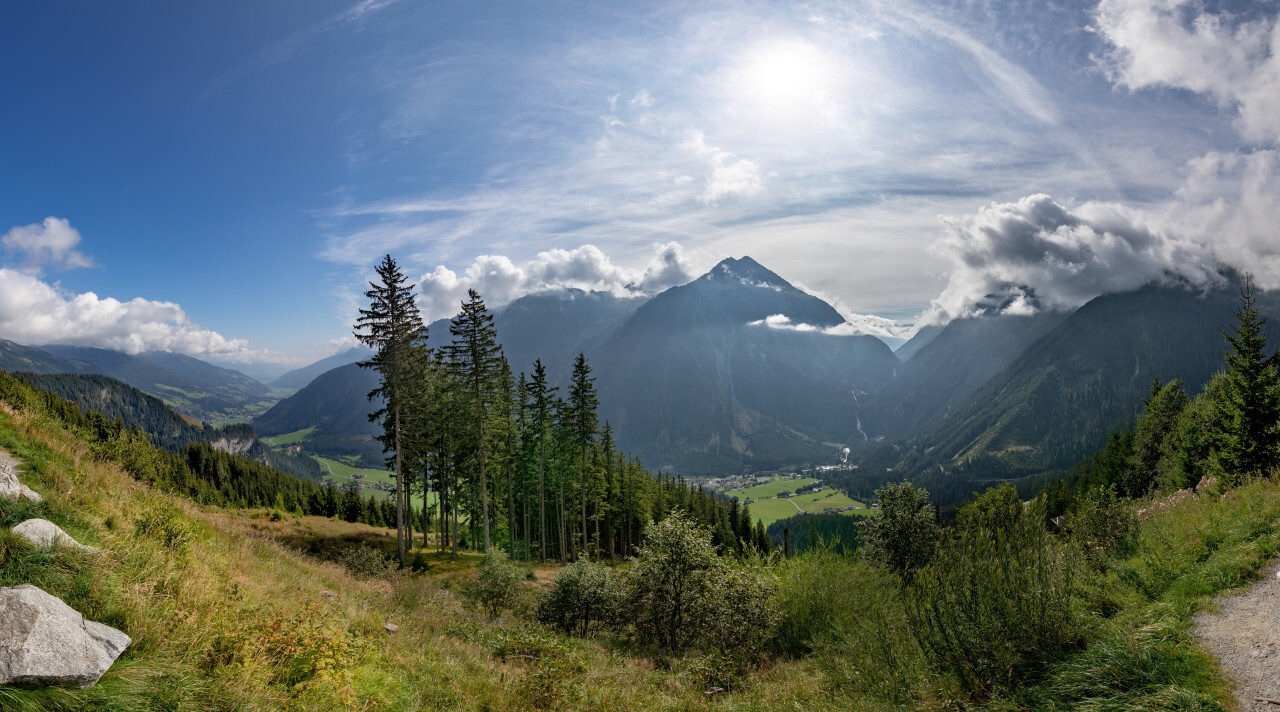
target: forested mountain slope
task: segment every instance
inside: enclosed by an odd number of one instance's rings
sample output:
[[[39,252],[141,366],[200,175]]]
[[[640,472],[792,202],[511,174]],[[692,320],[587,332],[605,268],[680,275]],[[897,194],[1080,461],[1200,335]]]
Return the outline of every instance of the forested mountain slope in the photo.
[[[266,410],[275,401],[269,387],[236,371],[215,366],[186,355],[163,352],[150,352],[134,355],[99,348],[65,345],[47,345],[40,349],[75,364],[74,372],[97,373],[110,376],[158,397],[181,412],[206,422],[216,422],[228,419],[246,418]]]
[[[646,462],[695,475],[711,475],[797,462],[833,460],[848,441],[859,437],[857,396],[891,382],[900,363],[885,343],[871,336],[823,333],[845,321],[831,305],[801,291],[749,258],[725,260],[691,284],[671,288],[643,305],[588,357],[599,370],[601,413],[614,424],[621,447],[638,453]]]
[[[1239,301],[1239,292],[1231,288],[1201,291],[1164,286],[1149,286],[1132,292],[1100,296],[1078,309],[929,427],[885,442],[865,455],[856,477],[843,477],[841,484],[861,492],[883,481],[907,478],[924,483],[943,502],[958,501],[985,483],[1043,473],[1060,473],[1101,448],[1110,430],[1132,421],[1151,391],[1152,380],[1184,379],[1187,391],[1196,392],[1221,367],[1226,346],[1222,332],[1231,328]],[[1259,306],[1263,314],[1274,317],[1265,325],[1270,344],[1280,343],[1280,293],[1260,293]]]
[[[319,481],[321,474],[318,464],[310,457],[271,450],[258,440],[253,428],[246,424],[235,424],[219,427],[202,424],[178,413],[159,399],[112,378],[97,374],[20,374],[21,378],[39,389],[50,392],[75,403],[83,410],[98,412],[109,420],[121,420],[126,428],[137,427],[154,446],[176,453],[185,452],[189,443],[206,443],[223,452],[246,456],[258,462],[299,477]]]

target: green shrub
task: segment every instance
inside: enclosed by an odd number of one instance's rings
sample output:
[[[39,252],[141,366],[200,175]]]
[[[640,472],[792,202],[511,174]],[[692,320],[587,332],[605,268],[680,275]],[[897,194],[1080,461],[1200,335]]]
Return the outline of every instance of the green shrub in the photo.
[[[338,561],[354,576],[364,578],[370,578],[382,576],[395,566],[394,557],[387,556],[380,551],[371,547],[357,545],[344,548],[339,554]]]
[[[644,537],[645,544],[638,552],[629,576],[629,605],[637,631],[641,639],[654,642],[673,653],[683,651],[699,638],[698,624],[707,606],[706,596],[711,583],[723,570],[723,566],[711,542],[711,533],[707,528],[697,525],[677,510],[659,522],[646,525]]]
[[[831,597],[840,588],[849,601],[841,601],[835,615],[830,616],[830,628],[825,631],[814,629],[810,644],[814,651],[813,658],[832,693],[847,695],[861,702],[866,699],[881,700],[896,706],[905,706],[915,701],[916,692],[924,687],[929,677],[928,665],[913,633],[904,608],[899,579],[883,568],[856,561],[846,567],[822,566],[817,570],[836,579],[829,585]]]
[[[930,502],[928,492],[909,483],[889,483],[876,492],[880,515],[866,520],[862,525],[863,551],[867,558],[889,567],[909,579],[915,570],[926,565],[932,560],[939,534],[934,508]]]
[[[713,665],[706,670],[714,673],[708,683],[730,689],[736,688],[748,671],[760,662],[771,641],[780,615],[772,602],[777,588],[776,579],[763,569],[735,560],[724,562],[717,575],[710,579],[701,601],[699,633],[697,643],[710,652]]]
[[[730,657],[739,670],[757,660],[770,636],[778,616],[769,601],[776,584],[759,569],[744,562],[731,563],[717,554],[708,529],[693,522],[683,513],[675,512],[660,521],[645,528],[645,544],[638,553],[628,578],[628,605],[638,638],[676,654],[694,646],[708,647]]]
[[[180,510],[172,505],[159,505],[134,520],[137,535],[155,539],[172,551],[185,554],[193,534],[193,529]]]
[[[612,624],[617,617],[626,595],[623,583],[610,567],[603,564],[583,559],[565,568],[548,588],[539,595],[536,615],[540,622],[555,626],[567,634],[584,636],[590,634],[600,627]]]
[[[1082,547],[1089,561],[1099,567],[1111,557],[1117,555],[1124,556],[1131,552],[1134,546],[1138,523],[1131,504],[1119,497],[1114,485],[1098,485],[1089,489],[1077,499],[1068,515],[1064,528],[1073,540]]]
[[[501,632],[492,647],[494,655],[505,661],[518,664],[527,670],[519,688],[521,709],[558,709],[573,695],[581,678],[589,669],[585,656],[567,645],[564,641],[542,632],[522,629]]]
[[[780,616],[774,642],[779,652],[795,656],[811,652],[817,639],[835,629],[852,625],[851,621],[861,618],[861,609],[866,577],[876,577],[876,568],[856,558],[841,554],[831,546],[823,544],[780,564],[774,605]]]
[[[474,580],[463,587],[462,594],[481,607],[490,618],[497,618],[502,611],[513,607],[517,604],[523,591],[524,567],[502,556],[489,556],[483,562]]]
[[[1075,565],[1068,549],[1056,546],[1045,531],[1040,511],[1021,511],[1013,520],[997,529],[988,528],[979,517],[972,526],[958,525],[940,544],[934,564],[919,571],[907,592],[907,612],[918,642],[940,671],[953,677],[964,691],[980,698],[999,688],[1007,689],[1083,640],[1083,626],[1071,605]]]

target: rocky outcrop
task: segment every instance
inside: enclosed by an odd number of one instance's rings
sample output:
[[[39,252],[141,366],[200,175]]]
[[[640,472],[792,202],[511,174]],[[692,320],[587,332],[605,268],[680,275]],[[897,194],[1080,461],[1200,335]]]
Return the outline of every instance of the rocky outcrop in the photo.
[[[0,686],[39,687],[55,685],[84,688],[93,686],[132,642],[129,636],[109,626],[84,620],[83,616],[59,599],[32,585],[0,588]]]
[[[34,518],[25,521],[13,527],[12,532],[30,542],[37,547],[43,547],[60,545],[96,553],[97,548],[81,544],[56,525],[45,519]]]
[[[15,468],[8,462],[0,461],[0,497],[13,498],[24,498],[36,502],[42,501],[40,495],[19,482]]]

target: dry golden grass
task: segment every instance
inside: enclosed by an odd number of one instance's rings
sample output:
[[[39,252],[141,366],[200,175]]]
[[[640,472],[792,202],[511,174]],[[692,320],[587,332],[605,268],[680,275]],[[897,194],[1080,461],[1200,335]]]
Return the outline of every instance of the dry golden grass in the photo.
[[[46,496],[52,509],[66,513],[72,535],[103,550],[87,560],[98,598],[108,601],[134,643],[95,689],[56,693],[0,691],[0,708],[7,710],[97,709],[288,710],[528,710],[535,665],[498,660],[490,651],[496,637],[529,624],[511,616],[490,624],[451,590],[481,562],[477,553],[454,558],[427,550],[428,574],[361,579],[311,553],[351,544],[394,547],[393,531],[310,516],[271,522],[264,512],[206,510],[141,484],[113,465],[96,460],[85,445],[43,419],[0,407],[0,434],[28,464],[22,480]],[[816,670],[804,663],[787,663],[762,670],[744,691],[711,698],[676,665],[666,671],[648,660],[624,655],[594,641],[565,641],[586,663],[586,673],[568,675],[555,694],[553,708],[591,710],[827,710],[838,703],[820,694]],[[179,535],[176,542],[142,533],[137,523],[148,517],[163,520]],[[312,653],[321,660],[315,674],[294,682],[298,659]],[[528,588],[544,585],[554,577],[556,566],[537,566]],[[57,591],[74,604],[81,593]],[[337,592],[337,600],[320,597],[320,591]],[[384,630],[387,622],[400,627],[393,635]]]

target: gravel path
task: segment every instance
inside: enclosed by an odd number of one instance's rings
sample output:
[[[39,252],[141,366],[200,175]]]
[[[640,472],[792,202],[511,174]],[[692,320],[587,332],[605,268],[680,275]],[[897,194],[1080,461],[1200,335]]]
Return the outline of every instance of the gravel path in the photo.
[[[11,455],[8,451],[3,448],[0,448],[0,463],[8,465],[16,470],[21,463],[21,461]]]
[[[1219,610],[1215,613],[1202,611],[1195,615],[1196,632],[1206,648],[1219,658],[1225,671],[1235,680],[1235,691],[1241,712],[1280,712],[1280,706],[1254,700],[1255,696],[1280,700],[1280,580],[1277,576],[1278,565],[1274,564],[1265,571],[1265,577],[1240,594],[1217,599]]]

